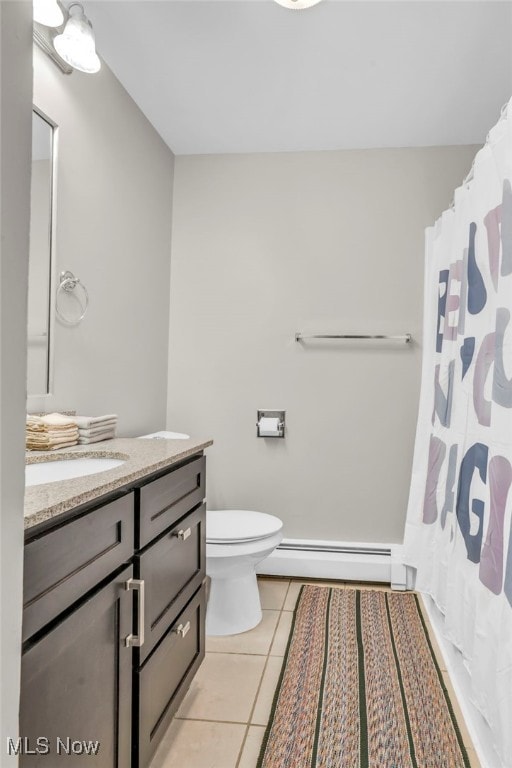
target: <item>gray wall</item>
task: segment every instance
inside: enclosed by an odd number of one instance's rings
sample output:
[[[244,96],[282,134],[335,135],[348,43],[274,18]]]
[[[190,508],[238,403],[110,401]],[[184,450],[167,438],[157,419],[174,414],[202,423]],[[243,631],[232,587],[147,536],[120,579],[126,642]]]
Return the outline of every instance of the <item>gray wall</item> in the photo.
[[[119,435],[133,435],[164,427],[166,413],[169,285],[173,167],[174,156],[105,64],[94,77],[77,72],[67,77],[36,48],[34,55],[34,103],[58,125],[57,236],[56,248],[57,272],[68,269],[81,279],[90,293],[90,306],[86,318],[77,328],[55,323],[53,396],[41,404],[47,410],[72,408],[83,414],[119,413]],[[39,402],[29,401],[32,409],[39,407]]]
[[[19,682],[21,647],[23,530],[25,384],[26,372],[26,325],[29,236],[32,80],[32,4],[28,2],[0,2],[0,330],[0,365],[2,374],[0,392],[0,647],[0,766],[17,765],[17,758],[6,755],[6,737],[16,738],[18,730]]]
[[[209,450],[208,507],[252,508],[276,514],[285,521],[285,537],[346,541],[401,542],[408,494],[420,377],[424,230],[450,202],[452,193],[467,172],[477,147],[432,148],[259,155],[185,156],[176,157],[173,220],[168,428],[214,437],[215,445]],[[314,342],[302,345],[294,342],[294,331],[413,333],[415,344]],[[257,408],[282,408],[287,410],[287,439],[265,440],[254,437]]]

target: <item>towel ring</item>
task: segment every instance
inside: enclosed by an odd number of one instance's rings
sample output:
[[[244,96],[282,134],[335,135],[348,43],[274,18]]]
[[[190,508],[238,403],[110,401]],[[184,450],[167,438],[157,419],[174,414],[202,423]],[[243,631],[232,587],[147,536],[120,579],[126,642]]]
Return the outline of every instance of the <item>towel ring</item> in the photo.
[[[78,324],[85,318],[89,303],[89,294],[84,284],[68,270],[60,273],[60,278],[59,285],[56,292],[55,305],[55,310],[58,317],[63,323],[73,326]],[[82,304],[78,301],[80,305],[81,313],[79,317],[74,319],[69,319],[62,314],[59,308],[59,297],[62,291],[71,294],[78,285],[83,291],[84,300]]]

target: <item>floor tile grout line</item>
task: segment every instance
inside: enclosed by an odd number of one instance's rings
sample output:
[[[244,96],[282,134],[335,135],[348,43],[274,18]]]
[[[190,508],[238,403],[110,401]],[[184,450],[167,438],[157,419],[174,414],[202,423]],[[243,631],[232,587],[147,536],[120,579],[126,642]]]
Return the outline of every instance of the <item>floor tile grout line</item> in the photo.
[[[242,758],[245,746],[247,742],[248,732],[249,734],[250,723],[245,724],[245,729],[243,737],[235,765],[235,768],[239,768],[240,762]]]
[[[253,726],[252,719],[263,681],[268,664],[272,647],[283,612],[283,608],[289,588],[291,582],[289,582],[279,613],[278,619],[276,623],[267,654],[265,663],[263,668],[262,673],[250,713],[245,732],[235,766],[235,768],[239,768],[240,762],[242,758],[251,725]]]
[[[281,607],[276,625],[274,629],[269,647],[267,654],[266,660],[256,695],[250,715],[249,724],[252,724],[251,721],[254,711],[263,680],[264,675],[267,668],[269,659],[271,656],[271,652],[272,648],[278,629],[283,611],[282,607]],[[284,606],[284,600],[283,603]]]
[[[213,723],[223,725],[238,725],[245,726],[248,724],[244,721],[228,720],[219,720],[206,718],[188,717],[179,717],[175,716],[173,719],[174,721],[189,722],[196,722]]]
[[[289,613],[290,609],[286,609],[284,607],[287,604],[288,598],[292,584],[296,583],[296,580],[290,579],[288,587],[283,604],[283,610],[284,612],[285,610]],[[291,609],[291,610],[295,610],[293,609]]]
[[[246,656],[251,656],[264,657],[268,655],[268,652],[264,653],[253,653],[242,651],[239,652],[235,651],[213,650],[206,650],[206,654],[221,654],[225,655]]]

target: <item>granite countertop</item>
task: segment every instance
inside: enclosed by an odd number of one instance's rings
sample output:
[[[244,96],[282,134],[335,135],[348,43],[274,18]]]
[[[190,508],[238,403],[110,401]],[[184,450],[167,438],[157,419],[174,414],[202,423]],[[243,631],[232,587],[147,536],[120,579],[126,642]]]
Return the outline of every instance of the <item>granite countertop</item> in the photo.
[[[178,440],[156,439],[116,438],[91,445],[82,445],[56,451],[27,452],[27,464],[85,457],[101,458],[105,457],[123,459],[124,463],[116,468],[85,476],[27,487],[25,492],[24,519],[25,530],[54,518],[79,506],[92,501],[172,465],[202,451],[214,442],[210,439],[196,439],[192,438]]]

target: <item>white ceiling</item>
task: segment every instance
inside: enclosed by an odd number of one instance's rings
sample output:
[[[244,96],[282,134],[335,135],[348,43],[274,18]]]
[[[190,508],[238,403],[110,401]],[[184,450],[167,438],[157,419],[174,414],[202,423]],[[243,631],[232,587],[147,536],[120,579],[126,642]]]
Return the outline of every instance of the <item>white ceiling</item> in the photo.
[[[326,0],[306,11],[290,11],[269,0],[90,0],[84,4],[95,30],[99,52],[175,154],[321,150],[381,147],[400,147],[482,143],[490,127],[496,122],[500,108],[512,95],[512,2],[415,1],[381,2]]]

